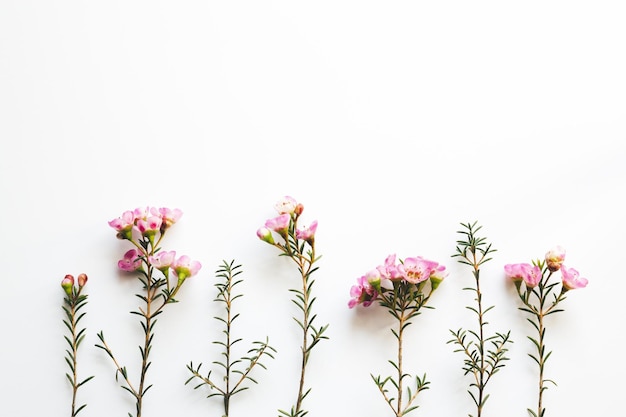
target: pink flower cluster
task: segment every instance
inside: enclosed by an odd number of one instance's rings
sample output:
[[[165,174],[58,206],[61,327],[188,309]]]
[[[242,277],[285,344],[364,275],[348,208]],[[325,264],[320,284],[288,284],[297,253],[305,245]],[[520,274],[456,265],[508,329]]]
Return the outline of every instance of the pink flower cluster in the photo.
[[[405,282],[409,284],[417,285],[430,279],[431,287],[431,291],[434,291],[448,274],[445,267],[434,261],[427,260],[420,256],[407,258],[397,263],[395,254],[391,254],[385,260],[383,264],[368,272],[357,280],[357,284],[352,286],[350,290],[350,294],[351,298],[348,303],[349,309],[361,304],[366,308],[375,301],[380,293],[393,287],[393,282]]]
[[[108,224],[118,232],[118,238],[132,240],[134,231],[145,237],[154,236],[158,231],[162,234],[170,227],[179,220],[183,213],[180,209],[176,209],[149,207],[137,208],[131,211],[126,211],[119,217],[108,222]]]
[[[157,232],[163,235],[167,229],[179,220],[182,215],[182,211],[178,209],[147,207],[125,212],[119,217],[107,223],[118,232],[117,238],[129,240],[137,247],[127,251],[118,263],[118,267],[124,271],[130,272],[142,270],[144,263],[158,269],[167,277],[170,269],[180,281],[197,274],[201,268],[201,262],[191,260],[186,254],[176,259],[176,251],[156,251],[157,248],[147,249],[147,245],[139,244],[139,239],[147,239],[152,242]]]
[[[557,246],[547,252],[545,256],[545,264],[548,271],[552,273],[560,270],[562,278],[562,290],[565,291],[587,287],[588,282],[587,278],[580,277],[579,272],[572,268],[568,268],[564,265],[565,255],[565,251],[561,246]],[[533,288],[538,285],[543,277],[543,272],[539,266],[526,263],[520,263],[516,264],[508,264],[504,266],[505,275],[512,280],[518,285],[523,281],[527,288]]]
[[[279,215],[276,217],[268,219],[263,226],[257,230],[257,236],[264,241],[271,244],[275,244],[273,231],[287,241],[290,228],[297,220],[304,210],[304,206],[296,201],[292,196],[285,196],[275,204],[275,208]],[[299,228],[295,230],[295,238],[305,241],[312,245],[313,244],[318,224],[317,221],[313,221],[309,226]]]

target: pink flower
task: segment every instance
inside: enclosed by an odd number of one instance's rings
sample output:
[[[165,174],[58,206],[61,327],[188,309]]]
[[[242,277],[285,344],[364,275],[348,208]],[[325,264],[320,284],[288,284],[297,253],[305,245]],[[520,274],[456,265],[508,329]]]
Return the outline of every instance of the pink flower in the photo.
[[[118,231],[117,237],[121,239],[126,239],[130,240],[132,235],[132,228],[134,224],[136,218],[134,212],[130,211],[125,211],[121,217],[112,220],[107,223],[112,227]]]
[[[174,261],[174,262],[171,266],[173,273],[178,277],[179,283],[186,279],[186,278],[191,277],[197,274],[201,268],[201,263],[197,261],[190,259],[188,255],[183,255]]]
[[[317,221],[313,221],[309,227],[296,230],[296,235],[297,239],[306,240],[309,244],[313,244],[314,238],[318,224]]]
[[[135,249],[129,249],[124,255],[122,259],[118,261],[118,266],[121,270],[129,272],[137,271],[137,270],[141,269],[142,265],[141,259],[138,256],[138,251]]]
[[[526,286],[532,288],[539,284],[542,278],[542,274],[541,270],[539,266],[530,266],[529,264],[529,268],[526,268],[524,277],[523,278]]]
[[[284,236],[286,235],[290,224],[291,218],[289,214],[281,214],[280,216],[266,220],[265,227],[278,233]]]
[[[161,232],[163,232],[177,222],[181,217],[183,213],[180,209],[171,209],[162,207],[164,208],[152,208],[150,212],[154,215],[162,218]]]
[[[386,280],[396,281],[397,280],[402,279],[402,275],[398,269],[398,267],[396,264],[396,254],[390,254],[385,260],[383,265],[378,266],[377,269],[381,275],[382,278]]]
[[[358,305],[362,303],[365,308],[369,306],[374,302],[378,295],[378,293],[374,287],[370,283],[367,276],[362,276],[357,280],[357,284],[352,286],[350,290],[350,295],[352,298],[348,303],[349,308],[353,308]]]
[[[71,274],[66,274],[61,283],[61,285],[63,289],[66,293],[67,295],[71,295],[74,284],[74,278]]]
[[[563,291],[582,288],[586,287],[588,283],[587,279],[579,276],[579,272],[573,268],[568,268],[564,265],[562,265],[561,268],[562,275]]]
[[[432,291],[434,291],[440,284],[444,279],[449,274],[444,265],[438,265],[431,274],[430,277]]]
[[[507,277],[511,278],[516,284],[523,280],[528,288],[533,288],[538,284],[542,277],[541,269],[537,266],[532,265],[527,263],[521,263],[517,264],[508,264],[504,266],[505,273]]]
[[[79,287],[81,287],[81,288],[86,284],[88,280],[88,276],[86,274],[82,273],[78,275],[77,279]]]
[[[133,213],[135,217],[135,219],[145,219],[148,215],[151,209],[148,207],[138,207],[133,210]]]
[[[517,264],[508,264],[504,266],[505,275],[514,281],[519,282],[523,281],[525,273],[524,270],[526,266],[530,267],[530,264],[523,264],[519,263]]]
[[[408,257],[398,267],[399,272],[406,281],[413,284],[417,284],[426,280],[429,279],[432,274],[439,264],[433,261],[426,260],[421,257]]]
[[[149,217],[138,219],[136,224],[137,228],[143,236],[153,236],[156,232],[160,230],[162,222],[162,218],[158,216],[149,216]]]
[[[160,251],[155,255],[149,257],[149,261],[152,266],[164,272],[173,264],[176,255],[176,251]]]
[[[561,267],[561,266],[564,261],[566,252],[565,253],[565,249],[560,246],[556,246],[550,250],[545,254],[545,259],[549,270],[552,272],[558,271]]]
[[[298,204],[294,198],[290,196],[285,196],[275,204],[275,208],[279,214],[290,214],[294,213]]]

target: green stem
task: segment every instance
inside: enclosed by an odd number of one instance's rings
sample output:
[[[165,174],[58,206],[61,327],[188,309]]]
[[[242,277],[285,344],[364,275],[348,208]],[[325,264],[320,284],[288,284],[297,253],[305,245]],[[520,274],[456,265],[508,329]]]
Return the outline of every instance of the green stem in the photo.
[[[225,354],[226,358],[226,368],[224,400],[224,410],[225,412],[224,417],[228,417],[229,413],[229,405],[231,393],[230,388],[230,383],[231,363],[230,359],[231,349],[231,338],[230,336],[232,320],[231,311],[231,300],[232,280],[232,276],[229,275],[227,282],[226,296],[225,299],[227,315],[226,326],[226,350]]]
[[[484,403],[483,402],[485,382],[484,380],[485,376],[485,364],[484,353],[485,349],[484,330],[485,323],[484,322],[482,306],[482,295],[480,289],[480,282],[478,265],[475,260],[474,267],[474,273],[476,285],[476,290],[478,309],[479,337],[480,366],[478,378],[478,392],[477,417],[481,417],[483,407]]]
[[[403,370],[402,372],[403,364],[403,334],[405,323],[407,318],[405,315],[405,305],[403,305],[401,309],[400,315],[398,318],[398,322],[399,326],[398,331],[398,363],[397,361],[398,369],[398,395],[396,417],[402,417],[403,413],[402,403],[403,385]]]
[[[71,300],[68,295],[68,303],[70,306],[71,326],[72,344],[72,361],[73,379],[71,413],[72,417],[76,416],[76,400],[78,388],[77,371],[77,359],[78,343],[76,330],[77,326],[76,313],[76,303],[80,293],[80,288],[78,291],[72,290]]]
[[[302,405],[305,380],[306,365],[307,365],[309,356],[308,333],[310,325],[309,318],[309,290],[308,292],[309,281],[308,281],[315,253],[314,245],[311,249],[310,259],[308,261],[302,254],[298,254],[297,257],[292,257],[299,267],[300,271],[302,271],[302,284],[303,306],[303,319],[302,323],[303,331],[302,348],[301,370],[295,415],[299,415]]]

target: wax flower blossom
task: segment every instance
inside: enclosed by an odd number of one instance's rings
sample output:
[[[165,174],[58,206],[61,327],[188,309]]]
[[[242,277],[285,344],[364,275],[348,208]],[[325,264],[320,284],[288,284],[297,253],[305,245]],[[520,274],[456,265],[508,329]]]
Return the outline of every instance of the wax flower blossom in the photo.
[[[281,256],[286,256],[296,264],[301,278],[301,288],[289,290],[294,296],[293,301],[302,314],[300,318],[294,317],[303,333],[302,338],[300,368],[300,377],[296,402],[289,411],[279,410],[280,415],[291,417],[303,417],[307,412],[303,407],[303,400],[310,390],[305,388],[305,373],[312,349],[323,339],[327,339],[324,333],[329,325],[315,327],[313,323],[317,315],[312,313],[312,306],[315,300],[312,294],[314,281],[311,275],[319,268],[316,264],[320,257],[316,255],[315,236],[317,229],[317,221],[313,221],[307,226],[302,226],[299,222],[305,207],[291,196],[285,196],[274,205],[279,216],[268,219],[263,226],[257,230],[257,237],[261,240],[278,249]]]
[[[154,330],[157,316],[162,313],[165,306],[178,301],[174,298],[188,278],[197,274],[201,268],[200,262],[193,260],[186,255],[176,257],[176,251],[163,251],[160,245],[166,233],[182,216],[182,211],[178,209],[143,207],[123,212],[121,216],[108,222],[110,226],[116,230],[118,238],[129,242],[133,247],[127,251],[118,262],[119,270],[135,274],[142,285],[143,293],[137,295],[145,304],[132,313],[141,317],[144,338],[140,346],[141,364],[138,385],[132,383],[126,367],[120,364],[107,344],[102,331],[98,334],[101,344],[95,345],[104,350],[113,361],[116,368],[116,380],[118,374],[122,376],[122,388],[131,394],[135,399],[136,411],[135,417],[141,417],[144,395],[152,385],[147,385],[147,371],[151,363],[149,359],[154,337]]]
[[[76,279],[69,274],[64,277],[61,282],[61,286],[65,293],[63,309],[66,317],[63,321],[65,325],[70,332],[70,335],[64,337],[69,346],[65,358],[71,372],[65,375],[72,386],[71,417],[75,417],[82,410],[86,407],[86,404],[78,405],[76,401],[78,389],[87,382],[93,378],[93,375],[79,382],[78,375],[78,349],[85,336],[86,329],[78,326],[79,321],[85,316],[86,312],[81,310],[87,305],[87,295],[83,294],[82,292],[88,280],[88,276],[82,272]]]
[[[357,284],[353,285],[350,290],[351,298],[348,302],[348,308],[354,308],[358,306],[368,307],[375,302],[388,310],[397,322],[396,329],[390,329],[397,342],[397,359],[389,361],[397,372],[396,376],[384,377],[371,375],[374,382],[396,417],[404,416],[419,407],[413,404],[418,394],[422,391],[428,389],[429,383],[426,379],[426,374],[422,377],[416,376],[414,392],[410,387],[406,387],[408,398],[404,400],[405,378],[412,378],[403,368],[403,351],[404,333],[411,320],[420,314],[420,308],[433,308],[426,305],[433,293],[448,274],[444,266],[419,256],[406,258],[397,263],[395,254],[390,254],[382,264],[372,269],[357,279]],[[389,382],[396,390],[395,396],[390,395],[387,386]]]
[[[505,276],[514,282],[516,289],[523,306],[518,309],[531,315],[528,319],[537,332],[537,337],[527,336],[536,349],[536,354],[528,354],[538,366],[539,370],[538,403],[535,410],[526,409],[532,417],[545,417],[546,409],[543,405],[543,394],[548,387],[545,382],[555,382],[544,377],[545,365],[552,352],[546,350],[545,342],[546,330],[545,318],[550,314],[565,311],[557,306],[565,300],[568,291],[587,287],[588,282],[586,278],[581,277],[577,270],[565,266],[565,250],[559,245],[547,251],[543,259],[533,261],[532,264],[526,263],[508,264],[504,266]],[[559,271],[561,272],[561,280],[552,280],[553,274]]]
[[[474,293],[474,305],[466,306],[467,310],[475,313],[477,321],[477,328],[472,330],[459,329],[449,331],[454,337],[447,342],[459,346],[455,351],[465,355],[462,369],[464,374],[472,377],[468,392],[476,408],[476,417],[481,417],[483,410],[488,399],[487,386],[492,377],[502,368],[508,359],[506,355],[508,343],[513,343],[510,339],[510,331],[503,333],[488,334],[486,328],[488,323],[485,319],[485,314],[495,306],[485,307],[480,285],[480,274],[482,265],[491,260],[492,253],[496,251],[486,239],[477,235],[483,226],[478,226],[476,222],[468,224],[461,223],[463,230],[457,232],[464,238],[457,241],[456,253],[452,256],[458,258],[459,263],[470,266],[474,280],[474,285],[465,287],[464,290]]]

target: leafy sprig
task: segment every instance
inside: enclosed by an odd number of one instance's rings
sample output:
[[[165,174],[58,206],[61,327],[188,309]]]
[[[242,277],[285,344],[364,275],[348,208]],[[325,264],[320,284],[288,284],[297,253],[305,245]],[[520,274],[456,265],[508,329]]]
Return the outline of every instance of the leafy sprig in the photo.
[[[230,410],[230,398],[250,387],[244,384],[248,381],[257,384],[257,382],[251,375],[251,371],[257,366],[266,369],[261,360],[264,355],[274,359],[275,349],[269,345],[268,337],[264,342],[257,341],[253,342],[253,346],[247,351],[247,355],[237,359],[233,359],[233,347],[243,339],[233,338],[232,333],[233,322],[241,315],[233,312],[233,302],[244,295],[240,293],[236,295],[233,291],[234,287],[242,282],[242,278],[237,278],[242,272],[241,265],[234,265],[234,260],[229,263],[225,261],[216,272],[216,276],[224,280],[215,284],[219,294],[213,301],[223,303],[226,317],[213,317],[224,325],[222,332],[226,339],[212,342],[223,347],[222,360],[213,361],[222,371],[223,386],[219,384],[215,379],[211,377],[212,371],[209,371],[207,375],[203,376],[200,371],[202,362],[195,367],[191,361],[187,368],[193,375],[185,382],[185,386],[198,378],[200,382],[193,388],[197,389],[206,385],[211,391],[206,397],[222,396],[223,400],[224,417],[228,417]]]
[[[418,408],[414,403],[419,393],[429,388],[426,374],[414,377],[404,371],[403,356],[403,346],[405,330],[412,324],[412,320],[421,314],[421,308],[433,308],[426,304],[434,292],[448,274],[444,266],[419,256],[407,258],[396,264],[396,255],[392,254],[386,258],[384,264],[378,266],[359,278],[356,285],[351,286],[350,292],[352,299],[348,302],[349,309],[361,305],[368,307],[375,302],[387,310],[397,323],[397,328],[390,328],[397,343],[397,359],[388,361],[397,373],[386,377],[370,375],[385,400],[396,417],[402,417]],[[413,388],[405,383],[407,379],[414,380]],[[407,397],[403,397],[406,388]],[[389,389],[395,390],[392,394]]]
[[[318,314],[313,313],[313,306],[316,299],[312,294],[314,280],[311,275],[319,269],[316,263],[320,258],[316,253],[315,243],[316,221],[312,222],[310,226],[305,228],[298,228],[298,222],[303,211],[303,205],[298,203],[291,196],[286,196],[275,205],[280,215],[273,219],[269,219],[264,226],[257,231],[257,235],[260,239],[282,251],[279,256],[285,256],[291,259],[296,265],[301,278],[301,288],[289,289],[293,296],[292,301],[301,313],[300,317],[292,317],[302,331],[300,374],[296,403],[288,411],[279,409],[279,415],[285,417],[302,417],[308,413],[303,407],[303,401],[312,389],[306,387],[305,380],[306,369],[313,349],[321,340],[328,339],[325,333],[329,324],[318,326],[313,325]],[[281,237],[281,241],[275,241],[272,232],[276,233]]]
[[[108,223],[118,231],[117,238],[128,241],[136,248],[128,250],[118,265],[121,269],[128,272],[135,272],[144,292],[135,294],[144,304],[130,314],[140,316],[140,323],[143,333],[143,342],[139,346],[141,361],[139,380],[138,384],[133,384],[126,367],[120,364],[106,341],[102,330],[97,335],[101,343],[97,347],[105,351],[116,367],[115,380],[122,379],[120,387],[132,395],[135,400],[135,417],[141,417],[144,397],[153,385],[147,383],[147,373],[151,365],[150,354],[153,345],[157,318],[163,311],[165,306],[177,302],[175,297],[187,278],[196,274],[202,266],[185,255],[176,258],[176,251],[162,251],[160,244],[170,226],[174,224],[183,213],[179,210],[149,207],[126,212],[119,218]],[[175,284],[170,283],[173,274]],[[128,416],[134,417],[129,411]]]
[[[480,288],[480,273],[482,265],[491,260],[492,253],[496,251],[485,237],[478,237],[477,233],[483,228],[475,223],[460,224],[464,229],[456,233],[463,235],[463,239],[457,241],[456,252],[453,256],[459,258],[458,262],[471,267],[474,280],[474,287],[464,287],[463,290],[473,292],[475,296],[475,305],[465,307],[475,314],[478,323],[476,329],[467,329],[450,330],[453,337],[447,342],[459,346],[454,352],[462,352],[465,357],[463,367],[464,375],[472,375],[473,379],[469,386],[468,392],[476,407],[476,417],[480,417],[489,396],[486,389],[488,383],[495,374],[502,369],[509,358],[506,356],[508,349],[507,344],[512,343],[509,330],[505,333],[496,332],[488,336],[486,329],[488,323],[485,318],[486,313],[493,309],[493,305],[486,307],[483,302],[483,295]]]
[[[404,281],[394,281],[392,290],[384,289],[378,296],[379,305],[384,306],[397,322],[397,329],[390,329],[397,342],[397,359],[388,361],[396,372],[396,376],[388,376],[384,378],[370,374],[374,382],[394,413],[396,417],[403,417],[420,406],[412,405],[420,392],[428,389],[430,382],[426,380],[426,373],[422,377],[416,376],[414,377],[403,370],[403,349],[404,333],[408,326],[412,324],[412,320],[421,313],[421,308],[433,308],[426,305],[432,293],[431,289],[427,296],[424,292],[426,281],[417,285]],[[403,397],[406,379],[414,379],[414,389],[406,385],[407,398]],[[394,387],[394,394],[390,394],[387,386],[388,382]]]
[[[78,377],[78,350],[86,334],[86,328],[79,328],[79,322],[87,314],[83,309],[87,304],[87,295],[81,293],[88,279],[86,274],[80,274],[76,285],[73,275],[66,275],[61,284],[66,294],[64,298],[64,304],[62,307],[65,313],[65,318],[63,322],[69,331],[69,336],[65,335],[64,338],[69,347],[66,351],[65,360],[71,372],[65,374],[72,387],[71,417],[76,417],[88,404],[77,405],[77,390],[95,376],[90,376],[80,381]]]
[[[563,264],[565,257],[565,251],[561,246],[558,246],[547,252],[543,260],[534,260],[532,264],[525,263],[504,265],[505,273],[515,284],[516,289],[523,306],[518,308],[531,316],[526,319],[537,332],[537,337],[527,336],[537,353],[528,353],[529,357],[536,363],[539,369],[538,394],[537,410],[527,409],[528,413],[533,417],[544,417],[546,412],[543,402],[543,396],[548,387],[547,382],[556,385],[555,380],[544,378],[545,366],[553,351],[546,351],[546,327],[545,320],[547,316],[564,311],[557,306],[566,299],[566,294],[569,290],[586,287],[588,280],[579,276],[578,271],[572,268],[568,268]],[[550,282],[553,274],[560,270],[562,274],[561,281]]]

